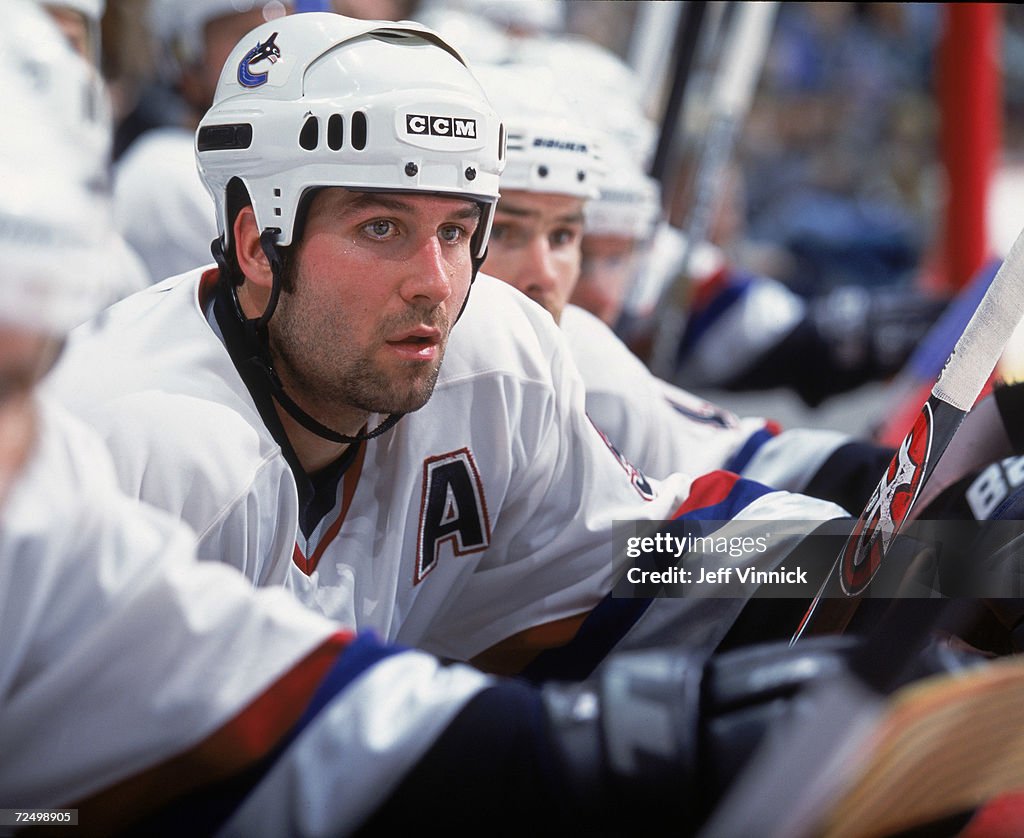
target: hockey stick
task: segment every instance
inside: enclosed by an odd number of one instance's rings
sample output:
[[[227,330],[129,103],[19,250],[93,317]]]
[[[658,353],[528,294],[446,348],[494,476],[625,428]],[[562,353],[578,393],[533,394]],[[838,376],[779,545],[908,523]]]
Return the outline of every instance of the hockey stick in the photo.
[[[790,640],[795,643],[804,634],[837,633],[845,629],[859,605],[861,594],[866,590],[941,457],[995,367],[1006,344],[1024,313],[1024,231],[1020,232],[1003,263],[953,349],[917,419],[902,443],[855,525],[851,535]]]
[[[712,94],[710,121],[697,163],[693,197],[685,230],[686,242],[680,264],[683,278],[687,275],[693,251],[707,236],[722,178],[731,155],[737,130],[749,109],[773,29],[778,4],[774,2],[737,4],[737,17],[730,34]],[[655,323],[650,365],[653,373],[670,381],[675,365],[675,355],[685,328],[685,319],[682,282],[677,278],[664,289],[658,309],[659,313]]]
[[[689,4],[680,12],[681,16],[678,20],[673,53],[675,58],[671,86],[661,122],[661,128],[649,174],[664,185],[667,176],[669,155],[674,145],[685,95],[690,78],[707,3],[702,1]]]

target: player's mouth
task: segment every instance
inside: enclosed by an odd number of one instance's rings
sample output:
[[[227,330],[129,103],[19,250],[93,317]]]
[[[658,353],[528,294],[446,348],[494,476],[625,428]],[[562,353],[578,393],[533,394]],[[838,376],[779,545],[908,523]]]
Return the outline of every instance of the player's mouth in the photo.
[[[403,360],[424,361],[431,361],[436,359],[440,350],[441,342],[441,331],[435,328],[422,326],[391,337],[385,341]]]

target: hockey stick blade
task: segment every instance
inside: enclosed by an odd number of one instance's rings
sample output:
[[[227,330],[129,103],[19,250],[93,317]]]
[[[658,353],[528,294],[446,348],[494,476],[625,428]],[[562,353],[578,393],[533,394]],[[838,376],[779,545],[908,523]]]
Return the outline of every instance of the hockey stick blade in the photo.
[[[941,457],[993,371],[1006,344],[1024,313],[1024,230],[1018,236],[1003,263],[953,349],[915,423],[898,448],[897,452],[857,521],[850,536],[790,640],[795,643],[804,634],[838,633],[846,628],[866,590]]]

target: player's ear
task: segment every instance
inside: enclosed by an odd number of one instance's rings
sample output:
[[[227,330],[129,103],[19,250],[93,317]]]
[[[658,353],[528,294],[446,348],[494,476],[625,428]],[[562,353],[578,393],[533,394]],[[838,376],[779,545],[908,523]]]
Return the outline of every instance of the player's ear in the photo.
[[[244,206],[235,217],[232,233],[238,265],[245,278],[256,285],[269,289],[274,282],[271,267],[260,243],[260,233],[252,206]]]

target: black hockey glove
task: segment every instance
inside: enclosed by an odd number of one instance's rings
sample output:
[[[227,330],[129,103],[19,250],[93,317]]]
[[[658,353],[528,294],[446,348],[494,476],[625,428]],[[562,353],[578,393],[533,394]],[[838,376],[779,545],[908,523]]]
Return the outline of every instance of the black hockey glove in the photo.
[[[570,686],[548,685],[543,690],[551,737],[579,811],[593,814],[599,827],[611,833],[640,826],[683,835],[697,830],[749,759],[766,732],[794,712],[797,696],[809,685],[846,671],[861,641],[853,636],[805,639],[791,648],[786,642],[752,646],[704,659],[682,651],[659,650],[616,655],[592,682]],[[963,667],[965,657],[934,645],[917,657],[907,679]]]

